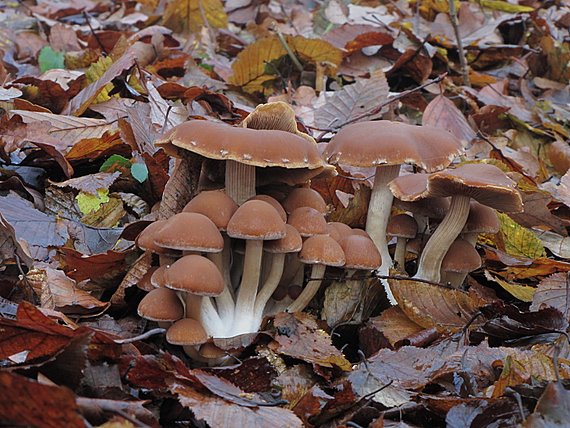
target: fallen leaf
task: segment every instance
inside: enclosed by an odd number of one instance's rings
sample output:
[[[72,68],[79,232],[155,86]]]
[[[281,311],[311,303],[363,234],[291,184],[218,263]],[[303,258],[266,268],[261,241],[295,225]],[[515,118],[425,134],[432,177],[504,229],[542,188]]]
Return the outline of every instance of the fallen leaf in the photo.
[[[351,371],[351,365],[342,354],[339,350],[332,346],[330,336],[324,331],[318,328],[315,320],[309,314],[301,312],[297,312],[293,314],[285,313],[278,313],[273,322],[275,329],[273,336],[274,340],[268,347],[278,353],[286,355],[317,365],[331,368],[335,366],[345,371]]]
[[[562,313],[568,316],[570,308],[570,286],[567,273],[555,273],[542,280],[538,285],[529,310],[536,311],[545,306],[556,308]]]
[[[563,427],[568,421],[570,417],[570,393],[563,386],[560,382],[552,382],[547,385],[537,403],[532,414],[523,422],[522,427],[527,428],[532,428]]]
[[[534,294],[537,289],[535,287],[527,286],[520,284],[513,283],[505,281],[497,277],[492,275],[489,271],[485,270],[485,276],[487,280],[493,281],[500,285],[502,288],[508,292],[514,297],[524,302],[529,302],[533,301]]]
[[[545,251],[543,245],[533,232],[523,227],[517,223],[504,213],[498,213],[500,225],[499,235],[501,236],[502,240],[500,248],[512,255],[526,257],[531,259],[535,259],[541,257],[545,257]]]
[[[172,0],[168,5],[164,13],[163,24],[174,31],[179,33],[196,32],[200,31],[204,27],[210,26],[214,28],[227,28],[227,16],[224,10],[224,6],[220,0]]]
[[[455,105],[450,99],[440,94],[430,102],[424,111],[422,118],[422,125],[427,125],[446,130],[457,138],[462,141],[463,145],[466,146],[477,136],[467,121],[464,115]]]

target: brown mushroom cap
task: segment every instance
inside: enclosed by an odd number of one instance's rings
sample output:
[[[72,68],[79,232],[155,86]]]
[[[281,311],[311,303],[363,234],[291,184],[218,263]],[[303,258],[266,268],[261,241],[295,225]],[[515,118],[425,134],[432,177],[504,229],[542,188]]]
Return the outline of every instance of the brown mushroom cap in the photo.
[[[322,264],[328,266],[343,266],[346,260],[345,255],[340,244],[328,235],[317,235],[309,237],[303,244],[303,247],[299,254],[299,260],[304,263],[309,264]]]
[[[189,346],[202,344],[208,340],[208,336],[204,328],[199,321],[191,318],[184,318],[177,321],[167,330],[166,336],[167,342],[174,345]]]
[[[303,244],[301,236],[297,230],[292,226],[290,224],[286,224],[286,234],[283,238],[275,240],[270,240],[265,242],[264,249],[266,252],[273,253],[286,253],[297,252],[301,250]]]
[[[260,200],[268,203],[274,207],[277,211],[284,222],[288,221],[287,220],[287,214],[284,208],[279,201],[271,196],[262,194],[258,194],[250,198],[249,200]]]
[[[365,230],[358,228],[351,228],[351,235],[357,235],[365,237],[370,238],[370,236]]]
[[[391,217],[388,224],[386,232],[388,236],[392,236],[410,239],[415,237],[417,233],[418,227],[417,223],[415,219],[409,215],[405,214],[400,214]]]
[[[231,217],[238,208],[238,205],[226,194],[224,190],[214,190],[210,191],[202,191],[197,195],[184,207],[183,212],[191,212],[203,214],[213,221],[219,230],[225,231],[228,223]]]
[[[498,219],[497,212],[492,208],[474,201],[472,201],[470,205],[470,209],[466,224],[463,229],[463,233],[497,233],[500,228],[500,224]]]
[[[288,222],[298,230],[302,237],[305,237],[327,233],[327,224],[324,215],[315,209],[310,207],[300,207],[296,209],[289,215]]]
[[[285,236],[286,231],[284,222],[275,208],[267,202],[259,200],[249,200],[240,206],[231,218],[227,228],[227,234],[233,238],[243,239],[262,240],[279,239]]]
[[[184,308],[175,291],[165,288],[156,288],[149,292],[141,301],[138,306],[138,312],[139,316],[152,321],[175,321],[181,319],[184,315]]]
[[[366,167],[383,165],[414,164],[429,172],[445,168],[462,150],[461,142],[451,134],[444,130],[427,126],[417,126],[384,120],[379,121],[361,122],[344,126],[326,147],[324,154],[329,163]]]
[[[169,266],[167,265],[163,265],[161,266],[160,266],[151,274],[150,281],[153,286],[157,288],[162,288],[166,286],[164,274]]]
[[[193,152],[212,159],[227,160],[232,160],[249,165],[261,167],[275,166],[287,168],[306,168],[313,169],[325,166],[315,144],[301,137],[286,131],[274,130],[259,130],[234,127],[221,123],[210,121],[193,120],[177,125],[155,144],[161,146],[170,144]]]
[[[205,257],[198,255],[188,255],[179,259],[168,268],[165,273],[165,279],[166,287],[171,289],[188,292],[194,294],[204,296],[216,296],[222,293],[224,286],[224,281],[222,276],[215,264]]]
[[[321,213],[326,215],[327,209],[326,203],[321,195],[313,189],[309,188],[294,188],[283,202],[283,206],[286,212],[290,214],[296,209],[300,207],[310,207],[315,209]]]
[[[140,232],[135,241],[137,246],[144,251],[149,251],[160,254],[164,254],[172,252],[167,249],[162,248],[155,244],[154,239],[157,232],[159,232],[166,223],[167,220],[156,220],[148,225],[147,227]]]
[[[224,357],[228,355],[228,353],[211,342],[206,342],[208,343],[204,343],[200,346],[199,353],[201,356],[207,359],[216,359]]]
[[[458,238],[453,243],[443,259],[441,267],[442,271],[461,273],[467,273],[477,269],[481,266],[481,259],[479,254],[471,244],[464,239]]]
[[[223,239],[216,225],[205,215],[193,212],[181,212],[171,217],[155,235],[154,241],[159,247],[186,251],[217,252],[222,251],[224,244]]]
[[[381,256],[373,241],[368,237],[357,235],[351,235],[342,239],[339,243],[344,252],[346,260],[344,268],[351,269],[376,270],[381,264]]]
[[[148,292],[156,288],[151,282],[151,278],[153,274],[158,268],[157,266],[151,266],[148,270],[140,279],[136,284],[139,289],[143,290]]]
[[[443,197],[463,194],[483,204],[504,212],[521,212],[523,208],[521,196],[517,190],[515,183],[498,168],[493,165],[478,163],[480,164],[463,164],[454,169],[450,169],[431,174],[428,181],[429,193],[436,196]]]
[[[352,234],[352,228],[344,223],[340,222],[328,222],[327,225],[327,230],[329,235],[338,241],[342,240],[343,238]]]

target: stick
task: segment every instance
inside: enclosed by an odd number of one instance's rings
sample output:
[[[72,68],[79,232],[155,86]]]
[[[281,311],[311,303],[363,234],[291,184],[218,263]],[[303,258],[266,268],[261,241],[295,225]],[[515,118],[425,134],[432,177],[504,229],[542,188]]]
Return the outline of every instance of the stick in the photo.
[[[448,0],[450,20],[454,31],[458,50],[459,59],[463,77],[463,82],[465,86],[470,86],[470,82],[467,61],[466,59],[462,41],[459,31],[457,12],[455,5],[454,0]]]

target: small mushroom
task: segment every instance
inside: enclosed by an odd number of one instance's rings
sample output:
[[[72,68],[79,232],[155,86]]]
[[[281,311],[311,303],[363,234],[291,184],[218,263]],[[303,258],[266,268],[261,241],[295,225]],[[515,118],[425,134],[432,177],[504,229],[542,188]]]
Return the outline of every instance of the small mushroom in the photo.
[[[448,283],[455,288],[460,288],[469,272],[473,271],[481,267],[481,258],[471,243],[458,237],[452,244],[442,261],[441,267],[442,275],[442,282]]]
[[[184,317],[184,308],[175,291],[165,288],[156,288],[149,292],[140,302],[138,306],[138,315],[149,320],[158,322],[159,326],[164,328],[168,328],[172,322],[176,321]]]
[[[387,236],[396,237],[396,247],[394,255],[394,259],[400,271],[405,271],[406,245],[408,240],[415,238],[418,230],[418,225],[416,221],[412,216],[405,214],[399,214],[391,218],[387,226]]]

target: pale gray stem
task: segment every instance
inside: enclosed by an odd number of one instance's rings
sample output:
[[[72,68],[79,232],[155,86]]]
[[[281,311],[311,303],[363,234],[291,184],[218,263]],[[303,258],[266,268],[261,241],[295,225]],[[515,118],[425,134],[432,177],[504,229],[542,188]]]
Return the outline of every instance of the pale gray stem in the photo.
[[[247,165],[234,161],[226,160],[225,181],[225,190],[227,195],[235,201],[238,205],[242,205],[243,203],[256,194],[256,171],[255,166]]]
[[[462,285],[465,280],[467,273],[457,272],[442,272],[442,282],[445,284],[449,283],[449,285],[455,288],[459,289]]]
[[[314,264],[311,271],[311,278],[301,293],[293,303],[291,303],[287,309],[288,312],[296,312],[301,311],[309,304],[312,299],[317,293],[321,285],[325,270],[327,266],[320,264]]]
[[[229,271],[225,268],[223,260],[224,256],[222,252],[217,253],[209,253],[208,257],[216,266],[222,274],[224,281],[224,288],[221,294],[215,297],[216,304],[220,318],[227,328],[230,326],[233,320],[235,303],[231,291],[230,292],[231,283],[229,279]]]
[[[469,196],[461,195],[456,195],[452,197],[450,207],[447,214],[428,241],[420,257],[418,271],[414,278],[436,282],[440,282],[440,272],[442,260],[449,249],[451,245],[458,236],[465,225],[469,212],[470,204],[470,200]]]
[[[249,333],[259,281],[263,250],[263,240],[246,240],[246,245],[242,280],[238,291],[234,315],[234,324],[233,329],[235,335]]]
[[[393,199],[393,195],[388,186],[389,182],[398,177],[400,170],[400,165],[385,165],[376,167],[375,178],[368,209],[366,224],[366,230],[375,244],[379,251],[383,262],[377,272],[381,275],[388,275],[392,262],[388,247],[386,235],[386,229],[390,216]],[[390,303],[397,304],[386,280],[380,280],[385,288]]]
[[[394,260],[398,265],[398,266],[401,271],[405,271],[406,246],[407,240],[406,238],[398,237],[397,238],[395,252],[394,256]]]
[[[280,280],[282,276],[285,262],[285,253],[273,254],[272,263],[267,278],[257,295],[254,308],[254,316],[252,328],[256,331],[260,326],[263,316],[264,309],[268,301],[279,284]]]

